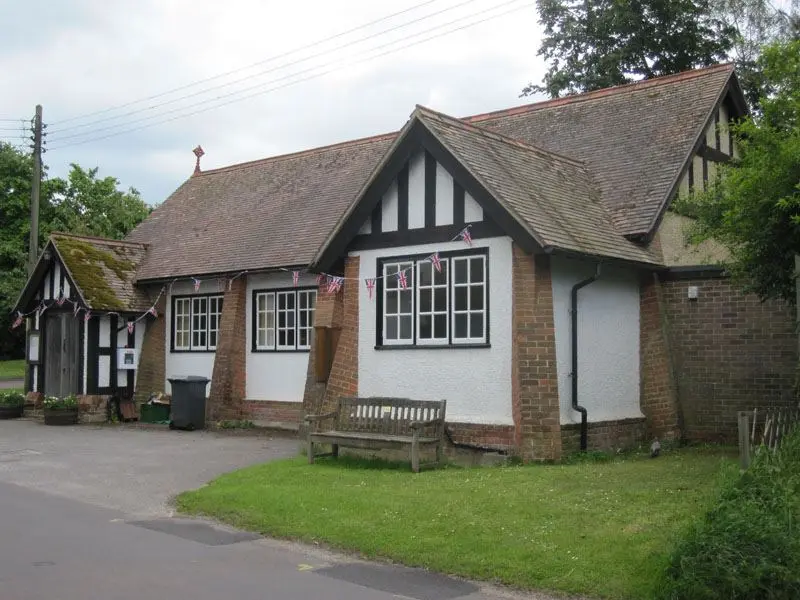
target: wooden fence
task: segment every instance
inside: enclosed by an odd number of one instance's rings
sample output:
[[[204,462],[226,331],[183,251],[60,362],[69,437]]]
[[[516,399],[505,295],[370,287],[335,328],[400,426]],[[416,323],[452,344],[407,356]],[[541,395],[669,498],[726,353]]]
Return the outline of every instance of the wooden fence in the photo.
[[[783,437],[793,429],[800,421],[800,407],[793,408],[771,408],[753,409],[753,411],[739,411],[738,416],[738,428],[740,463],[742,469],[748,469],[756,453],[760,451],[774,451],[778,448]]]

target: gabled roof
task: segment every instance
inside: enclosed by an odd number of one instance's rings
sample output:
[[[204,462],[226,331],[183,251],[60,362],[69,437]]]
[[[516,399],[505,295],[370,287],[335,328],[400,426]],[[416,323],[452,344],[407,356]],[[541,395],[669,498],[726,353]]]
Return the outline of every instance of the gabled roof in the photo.
[[[134,285],[135,272],[147,252],[144,244],[60,233],[53,233],[41,254],[33,273],[29,279],[18,301],[18,309],[26,306],[35,295],[45,274],[52,265],[48,257],[55,255],[65,269],[70,282],[84,307],[94,310],[129,312],[140,312],[148,309],[150,305],[144,291]]]
[[[485,127],[527,143],[582,160],[596,181],[603,202],[609,210],[616,226],[622,235],[644,235],[650,233],[678,182],[680,172],[713,116],[715,108],[730,86],[738,88],[732,65],[726,64],[615,87],[466,118],[468,122]],[[736,111],[740,117],[746,112],[746,105],[740,103]]]
[[[645,249],[627,240],[614,229],[609,216],[598,200],[595,185],[581,162],[551,153],[422,107],[418,106],[390,150],[373,173],[315,257],[313,266],[327,270],[385,191],[387,175],[381,172],[387,164],[398,164],[393,158],[394,154],[405,156],[415,141],[433,154],[439,162],[446,161],[467,169],[461,184],[470,189],[489,214],[499,223],[506,223],[506,232],[525,247],[536,247],[548,252],[557,250],[642,263],[656,263],[657,259]],[[496,203],[505,214],[500,214],[492,207]]]
[[[129,237],[131,241],[149,243],[148,253],[137,274],[139,280],[166,279],[179,276],[220,274],[307,265],[374,172],[399,133],[392,133],[204,172],[192,176],[140,225]],[[729,64],[462,119],[522,143],[583,162],[582,171],[590,176],[594,197],[605,208],[616,233],[621,236],[650,235],[679,181],[680,174],[718,103],[730,87],[739,89]],[[596,244],[575,229],[583,226],[576,222],[571,233],[565,230],[560,235],[573,237],[573,244]],[[583,215],[561,213],[559,222],[582,219]],[[522,185],[522,175],[505,185]],[[618,250],[627,244],[613,241]]]

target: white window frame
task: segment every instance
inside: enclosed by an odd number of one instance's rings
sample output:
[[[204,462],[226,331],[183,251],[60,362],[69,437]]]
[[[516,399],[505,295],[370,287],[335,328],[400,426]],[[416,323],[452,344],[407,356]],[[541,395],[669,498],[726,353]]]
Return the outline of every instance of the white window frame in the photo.
[[[382,270],[383,283],[382,288],[383,299],[382,322],[382,329],[383,345],[413,345],[415,336],[415,316],[416,311],[415,276],[414,261],[410,260],[390,262],[383,263]],[[406,271],[407,291],[411,297],[411,307],[410,312],[401,312],[400,294],[405,290],[400,289],[397,275],[402,270]],[[388,328],[387,324],[390,318],[397,320],[397,339],[387,339],[386,334]],[[410,337],[401,338],[401,320],[404,316],[411,319]],[[387,313],[388,299],[391,294],[397,294],[397,312]],[[392,285],[388,285],[391,281]]]
[[[172,339],[171,352],[212,352],[216,350],[216,344],[210,344],[212,330],[216,334],[218,342],[220,320],[222,313],[224,295],[205,294],[199,295],[176,296],[172,298]],[[216,321],[216,328],[210,326],[213,315]],[[205,343],[201,343],[200,334],[204,337]],[[215,304],[215,311],[211,310],[211,304]],[[201,330],[197,329],[196,324]]]
[[[292,289],[258,290],[253,291],[253,303],[251,317],[253,319],[251,352],[292,351],[309,351],[316,309],[317,288],[305,288],[297,289]],[[279,309],[281,297],[293,299],[293,309]],[[293,343],[280,343],[280,331],[293,333]],[[287,316],[286,321],[292,320],[292,324],[279,327],[281,311]],[[302,295],[307,300],[312,299],[307,308],[300,309],[300,299]],[[307,316],[307,325],[301,327],[300,320],[301,311]],[[305,331],[307,344],[300,344],[301,331]],[[263,324],[261,318],[263,314]]]
[[[376,341],[377,347],[430,347],[487,346],[490,338],[489,319],[489,255],[486,247],[469,252],[438,253],[444,272],[446,281],[434,284],[436,272],[430,260],[430,254],[410,257],[383,257],[378,260],[378,271],[380,279],[380,297],[382,305],[377,316],[380,333]],[[387,324],[390,319],[410,314],[400,312],[400,302],[398,297],[397,313],[387,313],[389,295],[397,293],[396,274],[399,268],[407,269],[408,286],[412,291],[412,304],[411,308],[412,326],[411,337],[400,338],[400,324],[398,319],[397,327],[398,339],[387,339]],[[435,320],[432,316],[446,314],[446,338],[419,338],[421,317],[431,315],[431,334],[435,332]],[[467,315],[467,337],[456,338],[456,315]],[[435,289],[446,289],[447,311],[436,311]],[[456,284],[456,262],[467,260],[467,280]],[[482,309],[472,308],[471,288],[482,287]],[[421,292],[425,289],[431,289],[431,311],[421,312]],[[480,261],[482,265],[483,281],[472,281],[471,261]],[[455,310],[456,289],[466,289],[466,308]],[[482,314],[482,329],[477,336],[471,329],[473,323],[471,317],[476,314]],[[433,276],[432,285],[421,286],[423,268],[430,268]]]

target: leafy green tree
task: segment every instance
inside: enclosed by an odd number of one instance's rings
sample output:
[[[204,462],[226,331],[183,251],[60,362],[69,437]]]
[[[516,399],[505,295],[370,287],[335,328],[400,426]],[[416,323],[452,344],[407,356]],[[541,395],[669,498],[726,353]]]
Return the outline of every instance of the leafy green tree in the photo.
[[[73,164],[66,180],[59,178],[45,178],[42,184],[40,199],[40,234],[39,246],[42,247],[51,231],[60,231],[121,239],[149,214],[152,209],[145,204],[136,190],[122,191],[118,189],[118,181],[112,177],[97,179],[97,169],[84,170],[80,166]],[[0,143],[0,358],[21,356],[24,346],[24,328],[11,329],[13,318],[11,311],[27,278],[28,241],[30,233],[30,192],[33,164],[31,157],[6,144]]]
[[[541,91],[552,97],[588,91],[715,64],[725,59],[731,47],[734,31],[713,14],[708,0],[537,0],[539,21],[544,27],[545,36],[537,53],[550,63],[542,85],[530,84],[523,89],[523,96]]]
[[[676,204],[677,211],[697,217],[697,227],[693,234],[695,240],[713,238],[724,244],[731,252],[730,271],[762,298],[781,298],[791,303],[795,302],[794,256],[800,253],[800,40],[773,44],[765,48],[758,62],[770,95],[761,98],[761,113],[742,122],[734,128],[740,151],[740,159],[721,170],[719,180],[707,192],[687,198]]]

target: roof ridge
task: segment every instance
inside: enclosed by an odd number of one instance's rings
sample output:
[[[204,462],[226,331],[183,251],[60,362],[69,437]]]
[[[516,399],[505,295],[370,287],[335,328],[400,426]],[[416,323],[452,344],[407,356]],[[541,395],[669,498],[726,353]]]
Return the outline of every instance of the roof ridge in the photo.
[[[609,96],[613,96],[625,93],[631,93],[645,89],[657,87],[704,76],[721,71],[734,72],[734,63],[728,62],[697,69],[692,69],[673,74],[628,83],[577,94],[535,102],[504,109],[462,117],[461,120],[472,123],[531,112],[540,109],[589,101]]]
[[[420,111],[450,122],[454,125],[474,132],[485,137],[492,139],[549,157],[581,167],[585,167],[585,163],[581,160],[538,147],[521,141],[515,138],[498,133],[451,116],[428,108],[417,103],[415,112]]]
[[[355,146],[384,139],[388,139],[397,135],[399,131],[394,131],[345,141],[288,153],[261,158],[216,168],[201,171],[197,175],[201,176],[234,170],[271,162],[275,162],[295,158],[301,156],[334,149]]]
[[[124,240],[118,240],[96,236],[81,235],[58,231],[50,232],[50,238],[69,238],[86,240],[90,241],[101,242],[108,245],[113,245],[137,247],[145,250],[148,245],[143,243]]]

